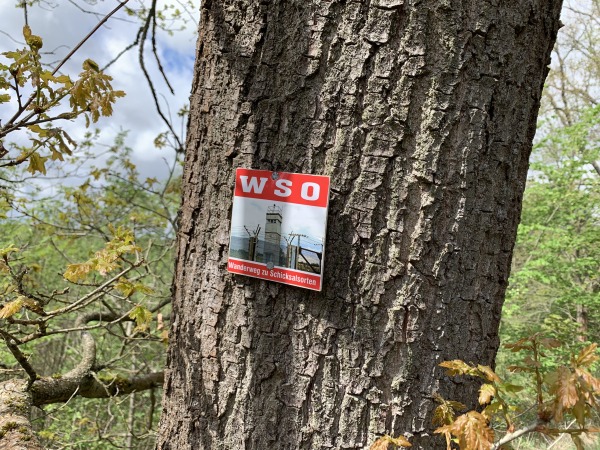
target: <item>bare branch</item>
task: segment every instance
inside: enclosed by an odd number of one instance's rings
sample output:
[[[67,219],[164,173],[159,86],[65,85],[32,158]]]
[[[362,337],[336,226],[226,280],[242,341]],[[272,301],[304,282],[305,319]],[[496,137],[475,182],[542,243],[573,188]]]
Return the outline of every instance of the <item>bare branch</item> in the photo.
[[[129,0],[124,0],[116,7],[110,12],[89,32],[73,49],[57,66],[52,73],[54,76],[58,71],[73,55],[89,38],[117,12],[124,6],[128,3]]]
[[[592,161],[592,163],[591,163],[598,175],[600,176],[600,162],[598,161]]]
[[[18,347],[17,339],[5,331],[0,328],[0,334],[5,341],[6,345],[13,355],[17,361],[29,376],[29,380],[28,385],[29,387],[37,378],[37,374],[27,359],[27,357],[22,353]]]
[[[144,43],[147,37],[150,24],[155,22],[156,6],[156,0],[153,0],[145,22],[141,29],[139,51],[139,60],[140,66],[149,86],[158,114],[169,129],[177,143],[177,152],[183,152],[183,145],[174,129],[173,128],[171,122],[166,117],[161,109],[153,83],[145,65],[143,53],[144,53]]]
[[[492,446],[491,450],[497,450],[501,448],[501,446],[524,435],[535,431],[541,425],[538,423],[533,424],[513,432],[507,434],[501,439],[496,443]]]

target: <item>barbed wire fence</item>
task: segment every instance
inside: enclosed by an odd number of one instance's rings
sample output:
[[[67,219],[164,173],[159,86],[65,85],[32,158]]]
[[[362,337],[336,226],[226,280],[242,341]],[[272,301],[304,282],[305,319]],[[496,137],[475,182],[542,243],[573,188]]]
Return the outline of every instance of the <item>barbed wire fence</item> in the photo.
[[[314,273],[321,273],[323,249],[324,244],[322,238],[292,231],[288,233],[281,233],[279,241],[279,266]],[[230,256],[232,257],[266,264],[265,255],[265,245],[267,241],[264,230],[260,224],[255,227],[244,225],[231,227]],[[273,238],[271,233],[269,240]]]

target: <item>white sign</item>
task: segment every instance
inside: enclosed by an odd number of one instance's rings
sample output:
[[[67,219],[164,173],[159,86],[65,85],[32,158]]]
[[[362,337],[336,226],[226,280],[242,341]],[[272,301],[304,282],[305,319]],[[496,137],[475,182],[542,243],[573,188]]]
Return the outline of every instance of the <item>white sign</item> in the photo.
[[[282,283],[318,291],[322,290],[322,280],[330,178],[325,176],[246,169],[237,169],[232,213],[228,268],[229,272]]]

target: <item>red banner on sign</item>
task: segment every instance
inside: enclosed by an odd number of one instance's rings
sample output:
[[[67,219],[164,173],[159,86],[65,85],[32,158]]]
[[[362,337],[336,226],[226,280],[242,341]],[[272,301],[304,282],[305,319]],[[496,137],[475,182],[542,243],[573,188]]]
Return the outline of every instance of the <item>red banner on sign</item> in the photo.
[[[287,173],[283,172],[277,173],[277,179],[273,178],[273,172],[269,171],[246,169],[236,169],[235,196],[277,201],[282,202],[302,204],[310,206],[326,207],[328,203],[329,187],[329,177],[294,173]]]
[[[270,270],[263,264],[242,260],[234,259],[230,257],[228,263],[228,271],[239,274],[248,276],[282,283],[301,287],[319,291],[321,290],[321,276],[300,271],[277,267]]]

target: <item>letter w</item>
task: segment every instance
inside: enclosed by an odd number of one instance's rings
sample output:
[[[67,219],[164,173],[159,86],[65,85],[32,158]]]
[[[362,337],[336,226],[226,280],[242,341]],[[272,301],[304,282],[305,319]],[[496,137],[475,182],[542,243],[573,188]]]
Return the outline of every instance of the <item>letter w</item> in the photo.
[[[264,188],[268,178],[260,177],[260,186],[256,177],[251,177],[248,182],[248,176],[240,176],[242,191],[246,193],[254,191],[257,194],[261,194]]]

